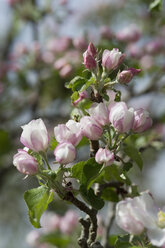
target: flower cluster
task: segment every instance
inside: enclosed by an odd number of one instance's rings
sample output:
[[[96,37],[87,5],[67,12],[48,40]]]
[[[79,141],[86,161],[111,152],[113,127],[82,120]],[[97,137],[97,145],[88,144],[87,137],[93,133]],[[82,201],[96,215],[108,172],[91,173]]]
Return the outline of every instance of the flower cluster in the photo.
[[[165,214],[164,209],[160,210],[155,204],[153,199],[149,193],[145,192],[141,194],[141,195],[134,198],[127,198],[123,201],[121,201],[117,204],[116,209],[116,221],[119,226],[128,233],[136,235],[141,234],[144,230],[146,227],[148,237],[152,244],[156,246],[160,246],[165,245]]]

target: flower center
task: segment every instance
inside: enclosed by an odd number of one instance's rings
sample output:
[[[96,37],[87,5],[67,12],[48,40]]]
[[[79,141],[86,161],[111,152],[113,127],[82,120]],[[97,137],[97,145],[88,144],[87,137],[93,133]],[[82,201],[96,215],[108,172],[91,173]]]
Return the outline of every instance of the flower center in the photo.
[[[165,228],[165,213],[164,212],[160,210],[158,213],[158,226],[161,228]]]

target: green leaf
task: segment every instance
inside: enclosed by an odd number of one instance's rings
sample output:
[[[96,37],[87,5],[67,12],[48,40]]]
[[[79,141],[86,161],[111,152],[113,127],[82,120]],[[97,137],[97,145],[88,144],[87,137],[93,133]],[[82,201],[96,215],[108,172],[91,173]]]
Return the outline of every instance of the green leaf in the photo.
[[[82,183],[83,173],[83,168],[85,164],[86,161],[80,161],[80,162],[74,165],[73,165],[72,169],[71,173],[72,171],[72,177],[77,179],[81,182],[79,183]]]
[[[128,146],[128,145],[124,147],[124,152],[137,164],[140,169],[141,171],[143,167],[143,162],[139,151],[134,147],[132,146]]]
[[[116,202],[120,201],[119,200],[118,194],[116,193],[115,189],[111,188],[107,188],[103,190],[101,196],[101,198],[107,201]]]
[[[76,101],[79,97],[79,94],[76,90],[71,96],[71,98],[72,102]]]
[[[53,150],[57,147],[58,143],[56,139],[54,138],[56,137],[52,137],[51,141],[50,142],[50,150]]]
[[[149,6],[150,11],[158,11],[162,10],[162,5],[163,1],[161,0],[154,0]]]
[[[95,78],[93,77],[91,77],[83,86],[80,91],[81,91],[81,92],[85,90],[90,86],[93,84],[95,84]]]
[[[129,239],[130,235],[125,235],[121,236],[118,236],[118,238],[115,243],[115,248],[131,248],[131,245],[129,243]]]
[[[130,162],[126,162],[128,163],[124,163],[123,170],[128,172],[133,166],[134,165]]]
[[[76,91],[80,91],[82,87],[83,87],[87,80],[83,77],[77,76],[71,80],[70,83],[65,84],[66,87],[68,88],[72,88],[73,92]]]
[[[0,132],[0,155],[2,155],[9,152],[11,148],[11,143],[9,137],[8,132],[5,132],[7,131],[1,129]]]
[[[40,226],[40,218],[43,213],[47,208],[49,203],[53,200],[53,193],[49,191],[49,189],[48,188],[44,186],[40,186],[40,187],[26,191],[24,194],[24,198],[29,210],[29,217],[30,221],[35,228],[39,228]]]
[[[70,241],[69,237],[64,235],[60,235],[59,233],[50,233],[42,236],[41,237],[39,240],[41,243],[46,243],[57,246],[57,247],[61,248],[65,247],[64,248],[68,247],[67,246],[70,242]]]
[[[85,186],[83,185],[80,186],[80,191],[81,195],[85,201],[89,204],[95,209],[99,210],[103,208],[104,204],[104,201],[94,194],[94,190],[91,188],[87,191]]]
[[[89,189],[94,181],[94,179],[98,176],[100,171],[102,167],[102,166],[95,161],[95,158],[90,158],[85,164],[83,168],[83,173],[82,184],[86,186],[87,188],[88,189]]]

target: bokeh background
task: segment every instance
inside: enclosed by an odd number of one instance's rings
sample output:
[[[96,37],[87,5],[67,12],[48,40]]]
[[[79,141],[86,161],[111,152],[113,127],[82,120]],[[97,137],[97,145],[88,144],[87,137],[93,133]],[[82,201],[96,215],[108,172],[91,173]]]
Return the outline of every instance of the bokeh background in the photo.
[[[21,145],[19,139],[21,132],[21,126],[33,119],[41,117],[45,122],[53,137],[53,127],[68,120],[73,107],[69,97],[71,92],[63,86],[76,75],[84,75],[84,68],[82,55],[90,41],[100,49],[117,47],[126,54],[125,64],[129,67],[141,68],[142,72],[128,86],[120,86],[124,100],[131,106],[138,108],[143,107],[151,113],[154,123],[151,131],[135,141],[135,145],[141,149],[144,161],[143,174],[135,167],[130,172],[130,176],[135,184],[140,185],[140,190],[150,190],[160,206],[165,204],[164,190],[165,186],[165,151],[164,147],[165,135],[165,13],[164,3],[158,2],[154,5],[153,1],[146,0],[39,0],[0,0],[0,248],[30,248],[26,241],[26,237],[32,227],[28,219],[27,209],[23,197],[24,190],[37,186],[37,181],[33,178],[24,179],[16,170],[12,163],[13,156]],[[59,214],[63,214],[68,208],[57,199],[57,203],[49,208]],[[79,159],[85,159],[89,147],[84,147],[79,150]],[[49,155],[50,161],[54,159],[52,150]],[[103,210],[102,217],[105,218]]]

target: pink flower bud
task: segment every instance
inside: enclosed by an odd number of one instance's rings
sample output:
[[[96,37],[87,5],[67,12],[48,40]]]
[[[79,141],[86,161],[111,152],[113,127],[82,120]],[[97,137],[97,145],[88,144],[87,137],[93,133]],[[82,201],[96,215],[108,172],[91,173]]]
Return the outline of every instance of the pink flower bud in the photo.
[[[17,154],[15,154],[13,158],[13,162],[14,166],[16,166],[17,169],[20,173],[28,175],[35,175],[37,173],[38,169],[37,160],[36,162],[35,158],[30,155],[24,150],[19,149]]]
[[[23,126],[22,125],[23,132],[22,132],[20,140],[22,144],[23,144],[30,149],[37,152],[44,151],[46,151],[48,147],[49,139],[48,133],[45,125],[41,118],[36,120],[33,120],[27,124]]]
[[[56,156],[56,161],[60,163],[61,164],[67,164],[73,162],[76,156],[76,150],[74,146],[70,143],[69,142],[66,142],[59,144],[56,148],[54,152],[55,158]]]
[[[153,54],[160,52],[164,45],[162,40],[159,38],[159,39],[151,41],[146,44],[145,49],[148,53]]]
[[[133,199],[129,198],[127,198],[127,199],[118,203],[116,207],[116,221],[119,227],[120,227],[127,232],[131,234],[138,235],[143,232],[144,228],[144,227],[143,223],[142,223],[134,217],[133,212],[132,214],[132,209],[136,207],[134,206],[133,205]]]
[[[132,127],[134,119],[134,115],[133,108],[128,109],[127,105],[123,102],[116,102],[111,104],[110,103],[109,108],[108,106],[110,112],[109,119],[112,124],[116,130],[122,133],[130,131]]]
[[[82,137],[81,128],[80,123],[77,122],[73,120],[69,120],[66,124],[61,124],[54,128],[54,132],[56,140],[60,143],[67,142],[68,142],[74,145],[77,145],[80,141]]]
[[[66,77],[70,76],[71,72],[72,74],[73,69],[71,65],[69,64],[66,65],[61,69],[59,73],[62,78],[66,78]]]
[[[149,55],[144,55],[140,60],[140,65],[143,69],[148,70],[152,68],[154,64],[154,60],[153,56]]]
[[[87,51],[94,57],[97,53],[96,49],[92,42],[90,42],[88,46]]]
[[[139,132],[143,132],[152,126],[152,120],[149,115],[149,112],[141,108],[135,111],[134,112],[134,116],[133,131],[139,133]]]
[[[85,116],[81,118],[80,122],[82,131],[82,135],[90,139],[91,140],[97,140],[101,137],[102,133],[102,129],[96,122],[92,117]]]
[[[88,112],[93,119],[100,125],[103,126],[107,124],[109,124],[109,112],[107,106],[103,103],[98,103],[100,104],[94,103],[88,110]]]
[[[42,216],[40,221],[41,225],[47,233],[48,232],[52,232],[59,229],[60,225],[61,217],[54,213],[50,212],[45,212]]]
[[[35,230],[33,230],[29,233],[28,234],[26,238],[26,240],[27,244],[33,247],[38,247],[39,243],[40,244],[39,240],[41,235],[39,231]]]
[[[67,66],[67,62],[68,63],[66,58],[64,57],[61,58],[55,61],[54,66],[54,68],[58,70],[62,69],[66,64]]]
[[[89,70],[94,70],[96,67],[96,62],[95,58],[91,55],[92,54],[88,52],[88,49],[83,55],[84,59],[84,63],[85,67]]]
[[[102,57],[102,66],[108,70],[108,71],[113,70],[115,70],[123,60],[125,56],[125,55],[120,52],[118,48],[114,48],[114,49],[110,51],[111,50],[104,50]]]
[[[134,76],[134,75],[138,74],[141,70],[141,69],[130,68],[128,69],[123,71],[118,74],[117,78],[120,83],[126,83],[126,84],[130,82]]]
[[[73,105],[76,105],[84,99],[87,98],[89,98],[88,93],[85,89],[84,91],[79,93],[79,97],[74,103],[73,101]]]
[[[97,152],[95,156],[95,159],[97,163],[102,164],[104,163],[105,166],[108,166],[112,164],[114,160],[114,153],[113,153],[109,150],[105,148],[106,149],[100,148],[99,149]]]
[[[78,223],[78,217],[76,213],[74,212],[76,211],[71,210],[67,211],[67,212],[63,218],[61,218],[60,227],[61,232],[66,233],[64,234],[68,234],[72,232],[77,225]]]

